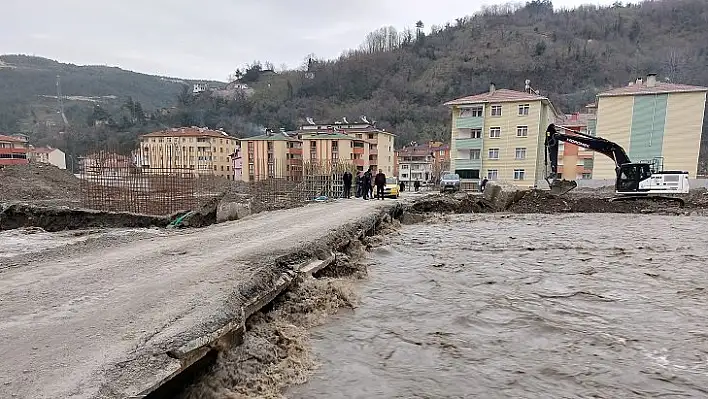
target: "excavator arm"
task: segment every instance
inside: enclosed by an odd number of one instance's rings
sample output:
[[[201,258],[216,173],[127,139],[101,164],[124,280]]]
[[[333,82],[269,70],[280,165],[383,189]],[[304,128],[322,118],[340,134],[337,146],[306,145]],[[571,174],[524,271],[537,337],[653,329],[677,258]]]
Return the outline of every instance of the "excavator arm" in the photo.
[[[573,144],[602,154],[610,158],[614,161],[617,168],[624,164],[631,162],[624,149],[619,145],[608,140],[568,129],[562,128],[572,133],[570,134],[562,133],[558,132],[554,124],[550,124],[547,129],[545,140],[545,162],[547,170],[550,160],[550,173],[546,178],[553,194],[562,195],[578,186],[574,180],[564,180],[558,179],[558,156],[559,144],[561,141]]]

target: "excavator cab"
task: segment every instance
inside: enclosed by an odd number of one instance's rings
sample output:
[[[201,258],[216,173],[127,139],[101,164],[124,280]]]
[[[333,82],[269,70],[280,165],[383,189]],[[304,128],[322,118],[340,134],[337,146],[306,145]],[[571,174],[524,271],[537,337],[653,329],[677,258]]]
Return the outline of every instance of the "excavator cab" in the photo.
[[[629,163],[627,164],[619,165],[617,169],[616,189],[617,193],[630,194],[634,193],[639,194],[646,190],[640,189],[640,182],[649,179],[652,175],[652,164],[646,163]]]

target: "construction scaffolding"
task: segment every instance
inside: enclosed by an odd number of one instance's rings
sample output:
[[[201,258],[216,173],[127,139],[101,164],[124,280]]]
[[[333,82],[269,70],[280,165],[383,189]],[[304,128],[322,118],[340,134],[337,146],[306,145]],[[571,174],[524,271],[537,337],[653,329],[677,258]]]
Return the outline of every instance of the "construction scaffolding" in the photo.
[[[79,164],[80,169],[82,205],[87,208],[105,211],[138,213],[156,215],[168,215],[180,211],[193,209],[201,203],[210,199],[220,191],[217,183],[212,176],[198,176],[192,169],[168,168],[144,168],[137,166],[131,157],[103,150],[81,157]]]

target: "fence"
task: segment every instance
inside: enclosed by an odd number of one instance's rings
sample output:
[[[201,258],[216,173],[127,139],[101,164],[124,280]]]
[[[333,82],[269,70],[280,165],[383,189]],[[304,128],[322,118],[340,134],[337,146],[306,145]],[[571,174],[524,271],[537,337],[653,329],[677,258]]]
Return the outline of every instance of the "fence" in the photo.
[[[201,203],[209,200],[220,192],[220,180],[202,171],[198,174],[193,170],[185,168],[142,168],[135,165],[132,158],[108,151],[100,151],[79,159],[79,175],[81,179],[81,189],[82,205],[88,208],[105,211],[142,213],[156,215],[166,215],[180,211],[193,209]]]
[[[349,163],[336,161],[320,162],[306,162],[290,159],[285,162],[274,161],[252,166],[243,171],[244,181],[235,181],[212,175],[211,168],[192,168],[162,167],[138,167],[132,158],[103,150],[81,158],[80,163],[82,205],[88,208],[105,211],[141,213],[145,214],[162,215],[193,209],[217,197],[226,196],[235,201],[250,202],[254,211],[261,211],[297,207],[318,197],[341,198],[344,192],[342,177],[345,171],[356,174],[356,167]]]

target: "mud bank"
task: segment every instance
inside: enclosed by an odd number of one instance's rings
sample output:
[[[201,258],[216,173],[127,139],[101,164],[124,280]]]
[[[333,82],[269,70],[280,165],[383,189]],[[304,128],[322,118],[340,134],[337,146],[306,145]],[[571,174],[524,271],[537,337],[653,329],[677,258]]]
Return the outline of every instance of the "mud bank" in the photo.
[[[53,207],[24,204],[12,204],[8,205],[0,205],[0,231],[28,227],[37,227],[49,232],[104,227],[165,227],[171,222],[171,217],[143,215],[128,213],[105,212],[85,209],[74,209],[66,207]]]
[[[180,362],[180,368],[134,397],[157,398],[178,396],[184,398],[220,398],[230,394],[236,397],[266,397],[275,395],[288,385],[301,381],[316,366],[307,355],[305,329],[319,323],[328,315],[340,308],[354,306],[355,296],[345,280],[363,276],[367,271],[357,263],[363,252],[382,241],[382,235],[397,228],[404,209],[400,203],[391,203],[373,213],[359,218],[344,226],[332,230],[321,239],[304,245],[289,253],[253,258],[259,270],[249,279],[238,285],[218,316],[196,331],[175,337],[173,347],[165,353]],[[125,391],[112,391],[107,384],[101,391],[110,397],[118,397]],[[113,370],[114,377],[126,380],[125,369]]]
[[[646,199],[611,202],[612,194],[601,192],[590,192],[586,191],[556,196],[541,190],[515,190],[511,192],[502,192],[492,196],[475,194],[437,195],[429,195],[415,200],[407,208],[407,213],[404,220],[418,223],[423,215],[433,213],[481,213],[506,212],[523,214],[530,213],[543,213],[547,214],[564,213],[625,213],[679,215],[704,215],[708,210],[708,196],[705,189],[693,190],[690,194],[680,197],[686,202],[683,207],[674,202]]]

